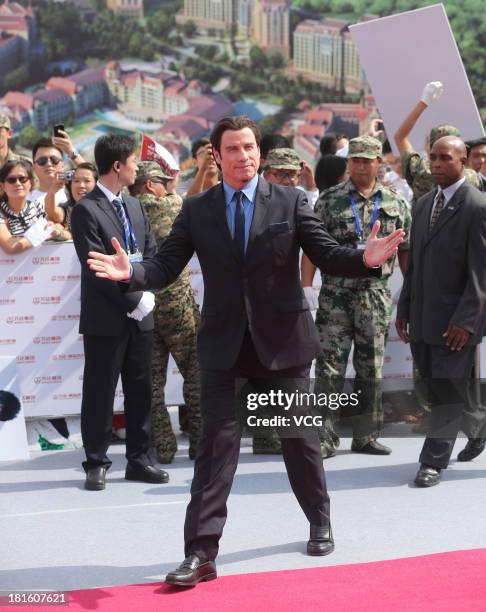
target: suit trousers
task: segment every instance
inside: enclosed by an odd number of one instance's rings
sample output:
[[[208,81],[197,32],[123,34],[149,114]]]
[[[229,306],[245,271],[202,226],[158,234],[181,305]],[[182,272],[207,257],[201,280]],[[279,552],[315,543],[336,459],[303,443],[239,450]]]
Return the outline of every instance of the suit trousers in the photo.
[[[121,336],[101,336],[84,334],[85,361],[81,413],[81,430],[86,459],[83,465],[85,470],[99,466],[110,467],[111,463],[106,454],[111,441],[112,431],[113,407],[116,387],[121,373],[124,398],[124,405],[126,428],[126,456],[128,463],[134,466],[145,466],[154,464],[151,440],[151,367],[153,343],[153,331],[141,331],[135,321],[129,319],[127,329]]]
[[[485,414],[484,409],[475,396],[474,381],[471,376],[476,346],[467,346],[459,351],[452,351],[445,346],[431,345],[421,342],[411,342],[411,350],[414,361],[419,370],[421,390],[432,406],[428,424],[427,435],[419,459],[421,463],[440,469],[447,468],[458,433],[461,429],[470,437],[477,437],[483,426]]]
[[[227,515],[227,501],[237,466],[240,448],[241,428],[235,409],[235,389],[238,381],[243,378],[257,386],[263,382],[277,390],[281,387],[279,379],[288,385],[290,379],[308,380],[310,364],[283,370],[272,371],[262,365],[257,355],[250,336],[247,331],[236,363],[229,371],[201,369],[201,399],[202,433],[195,462],[194,476],[191,488],[191,499],[187,509],[184,530],[186,556],[193,553],[206,560],[214,560],[218,554],[219,543]],[[330,505],[322,462],[319,438],[316,430],[303,437],[297,438],[281,437],[283,456],[291,487],[310,524],[328,527],[330,519]]]

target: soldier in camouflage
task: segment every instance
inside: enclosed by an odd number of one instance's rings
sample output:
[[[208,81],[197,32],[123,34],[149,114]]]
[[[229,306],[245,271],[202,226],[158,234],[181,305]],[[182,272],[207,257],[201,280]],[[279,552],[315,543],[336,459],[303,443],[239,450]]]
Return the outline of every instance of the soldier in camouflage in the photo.
[[[430,191],[436,188],[436,184],[433,180],[428,159],[423,159],[419,153],[413,149],[409,136],[423,112],[441,96],[443,91],[443,85],[439,82],[431,82],[426,84],[422,93],[422,97],[405,119],[395,134],[395,141],[402,159],[402,174],[413,191],[413,203]],[[445,124],[431,128],[427,147],[429,151],[437,140],[445,136],[454,136],[461,137],[460,129],[451,125]],[[482,182],[478,173],[471,168],[467,168],[465,172],[466,181],[482,191]]]
[[[164,391],[166,383],[169,354],[172,355],[183,378],[183,395],[188,417],[189,457],[195,459],[201,424],[199,402],[199,371],[196,352],[196,336],[199,319],[199,312],[190,283],[189,271],[187,267],[172,285],[156,293],[154,316],[155,322],[154,339],[152,412],[154,440],[159,463],[171,463],[177,450],[177,444],[166,405]],[[172,225],[182,206],[182,199],[175,193],[167,193],[166,185],[174,178],[164,172],[156,162],[139,162],[136,181],[131,190],[142,203],[149,218],[154,236],[159,244],[170,232]]]
[[[12,135],[11,122],[9,117],[5,115],[0,115],[0,167],[2,167],[7,161],[25,159],[30,162],[32,160],[15,153],[9,148],[9,139]]]
[[[353,364],[356,372],[355,391],[359,392],[359,404],[352,415],[353,440],[351,450],[371,454],[389,454],[392,450],[377,442],[383,423],[380,380],[382,375],[386,339],[391,317],[392,303],[388,280],[392,273],[395,257],[382,265],[382,278],[348,279],[323,275],[316,320],[322,351],[316,362],[316,393],[341,392],[351,347],[354,343]],[[401,196],[380,184],[377,179],[382,153],[381,143],[373,137],[365,136],[352,139],[349,144],[348,163],[350,179],[321,193],[315,211],[332,237],[342,246],[362,249],[376,219],[381,223],[379,235],[386,235],[401,227],[407,235],[399,247],[398,258],[403,273],[406,269],[408,254],[408,238],[411,222],[410,207]],[[321,437],[323,458],[333,456],[340,441],[335,429],[336,411],[328,411]],[[304,255],[302,263],[302,287],[311,286],[315,271],[313,264]]]

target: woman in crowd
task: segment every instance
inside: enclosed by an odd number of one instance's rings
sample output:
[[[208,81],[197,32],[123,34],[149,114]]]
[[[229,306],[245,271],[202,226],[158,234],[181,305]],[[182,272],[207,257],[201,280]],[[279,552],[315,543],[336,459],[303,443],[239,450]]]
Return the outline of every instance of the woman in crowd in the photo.
[[[98,177],[98,173],[95,165],[89,162],[84,162],[79,164],[73,172],[72,179],[66,183],[59,181],[52,185],[51,189],[47,192],[45,201],[46,209],[49,218],[54,221],[62,224],[63,228],[60,240],[68,240],[72,238],[70,224],[72,211],[75,204],[95,188]],[[55,205],[55,194],[63,184],[69,196],[67,201],[61,205]]]
[[[62,230],[47,220],[45,211],[42,203],[27,200],[27,194],[31,191],[34,177],[31,163],[24,160],[9,160],[0,170],[0,185],[2,192],[0,199],[0,247],[5,253],[12,254],[18,253],[41,244],[47,239],[60,236]]]

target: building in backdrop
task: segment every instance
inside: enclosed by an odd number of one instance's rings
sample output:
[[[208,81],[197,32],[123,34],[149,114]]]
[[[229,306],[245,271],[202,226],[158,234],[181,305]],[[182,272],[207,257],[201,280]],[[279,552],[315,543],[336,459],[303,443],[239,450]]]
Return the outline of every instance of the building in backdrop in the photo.
[[[250,35],[254,44],[267,52],[279,52],[284,58],[289,59],[289,45],[290,41],[289,34],[289,4],[287,0],[256,0],[253,4],[253,12],[250,31]]]
[[[144,13],[143,0],[107,0],[107,7],[113,11],[117,15],[131,19],[141,19],[144,17]]]
[[[184,7],[180,10],[176,16],[176,23],[181,24],[191,21],[195,23],[198,29],[208,30],[213,30],[218,33],[230,32],[237,21],[239,4],[237,0],[184,0]]]
[[[347,20],[329,19],[315,20],[307,19],[298,24],[293,34],[293,65],[289,71],[294,75],[301,75],[303,78],[321,83],[338,91],[357,93],[364,88],[364,78],[360,65],[358,53],[349,33]]]
[[[31,6],[25,7],[15,2],[5,1],[0,7],[0,87],[3,87],[5,77],[9,73],[23,65],[28,64],[30,60],[31,51],[36,40],[36,22],[33,11]]]

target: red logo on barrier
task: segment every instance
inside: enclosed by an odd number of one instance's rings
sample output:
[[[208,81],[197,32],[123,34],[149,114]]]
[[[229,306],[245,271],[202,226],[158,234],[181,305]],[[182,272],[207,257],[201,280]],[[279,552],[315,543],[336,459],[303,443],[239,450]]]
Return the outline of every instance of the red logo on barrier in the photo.
[[[36,359],[35,360],[35,355],[20,355],[16,357],[16,363],[20,364],[24,364],[35,363]]]
[[[34,378],[34,383],[37,384],[58,384],[62,382],[62,376],[60,375],[56,375],[54,376],[39,376]]]
[[[9,316],[6,320],[7,324],[11,325],[14,324],[33,324],[35,319],[34,320],[34,316]]]
[[[36,399],[36,395],[22,395],[22,403],[35,403]]]
[[[63,353],[61,354],[56,354],[52,356],[52,361],[56,361],[77,360],[84,359],[84,354],[82,353]]]
[[[31,262],[35,265],[57,264],[59,264],[61,260],[61,258],[57,256],[53,256],[49,257],[33,257]]]
[[[41,296],[39,297],[34,297],[32,298],[33,304],[50,305],[55,304],[59,304],[61,301],[61,296]]]
[[[77,400],[81,399],[82,395],[81,393],[71,393],[67,394],[55,394],[52,396],[54,401],[55,400]]]
[[[51,281],[56,282],[56,281],[60,282],[73,281],[77,281],[79,282],[81,277],[79,273],[75,275],[57,275],[51,276]]]
[[[18,275],[20,276],[14,275],[16,276],[8,276],[6,279],[6,284],[26,284],[33,283],[33,278],[35,278],[31,275]]]
[[[69,314],[65,315],[61,314],[59,315],[53,315],[51,318],[52,321],[79,321],[81,315],[77,314]]]
[[[4,298],[0,299],[0,306],[5,305],[14,305],[16,302],[17,301],[13,298]]]
[[[62,341],[60,336],[41,336],[39,337],[34,337],[33,339],[33,343],[36,344],[58,344]]]
[[[16,343],[16,339],[14,338],[0,338],[0,346],[13,345],[17,344]]]
[[[14,263],[15,261],[15,259],[10,259],[6,258],[8,259],[0,259],[0,265],[10,265]]]

